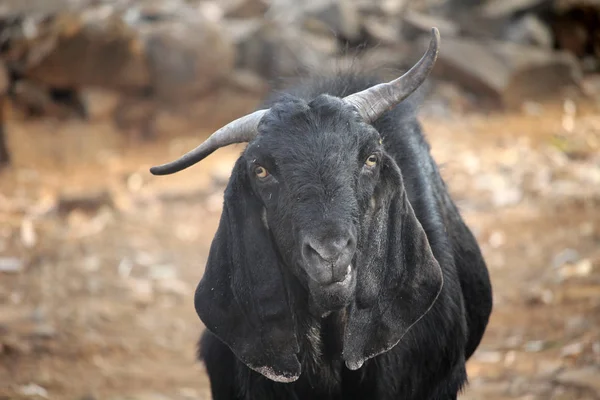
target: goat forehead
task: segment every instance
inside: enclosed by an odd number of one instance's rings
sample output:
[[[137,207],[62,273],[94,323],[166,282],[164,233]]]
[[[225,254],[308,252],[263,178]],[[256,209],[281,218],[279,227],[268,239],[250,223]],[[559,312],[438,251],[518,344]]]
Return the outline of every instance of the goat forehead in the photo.
[[[329,168],[339,166],[356,157],[361,140],[359,133],[351,122],[337,121],[304,121],[291,125],[282,125],[267,133],[268,141],[273,156],[283,162],[290,161],[296,163],[302,160],[301,164],[312,167],[316,164],[328,164]]]
[[[325,131],[306,132],[297,136],[288,143],[282,142],[280,147],[273,155],[281,173],[294,179],[302,180],[306,178],[323,183],[337,181],[353,171],[357,165],[358,155],[358,148],[357,141],[345,132],[339,132]]]
[[[349,176],[353,175],[357,166],[361,146],[373,136],[356,114],[338,99],[321,96],[310,103],[299,101],[284,102],[273,107],[272,112],[268,113],[263,122],[255,148],[260,146],[259,153],[264,158],[270,159],[290,184],[295,182],[301,185],[311,182],[330,186],[335,185],[346,184]]]

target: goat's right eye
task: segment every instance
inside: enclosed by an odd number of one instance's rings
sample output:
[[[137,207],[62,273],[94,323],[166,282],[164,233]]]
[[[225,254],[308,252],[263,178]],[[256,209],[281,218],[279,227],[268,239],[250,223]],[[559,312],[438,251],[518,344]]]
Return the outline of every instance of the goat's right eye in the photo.
[[[372,154],[366,159],[365,164],[366,166],[370,167],[374,167],[377,163],[378,159],[376,154]]]
[[[256,168],[255,166],[254,172],[257,177],[261,179],[263,179],[269,176],[269,172],[263,167],[261,166],[257,166]]]

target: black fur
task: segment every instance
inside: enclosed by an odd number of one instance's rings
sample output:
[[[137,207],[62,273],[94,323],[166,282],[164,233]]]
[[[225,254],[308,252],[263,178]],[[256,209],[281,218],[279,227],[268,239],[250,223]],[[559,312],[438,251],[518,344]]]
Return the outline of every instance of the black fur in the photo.
[[[356,111],[338,99],[379,82],[348,73],[330,79],[315,80],[269,100],[264,107],[272,107],[259,126],[259,136],[250,143],[235,165],[226,193],[221,223],[212,245],[205,274],[198,286],[194,305],[207,328],[200,342],[199,355],[206,365],[215,399],[368,399],[453,400],[466,382],[465,362],[476,349],[484,333],[492,307],[492,294],[487,268],[475,240],[448,193],[415,116],[414,103],[405,101],[371,125],[362,122]],[[325,243],[354,235],[357,241],[349,283],[331,288],[314,277],[324,268],[336,268],[333,264],[308,262],[300,244],[309,236]],[[259,180],[254,173],[256,166],[263,166],[271,174]],[[378,158],[375,167],[364,162],[372,153]],[[276,382],[262,375],[289,382]]]

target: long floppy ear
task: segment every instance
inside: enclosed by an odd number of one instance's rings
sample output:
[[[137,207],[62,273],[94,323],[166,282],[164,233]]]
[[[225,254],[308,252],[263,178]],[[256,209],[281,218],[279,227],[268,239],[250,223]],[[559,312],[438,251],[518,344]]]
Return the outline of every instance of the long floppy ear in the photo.
[[[270,235],[261,218],[262,205],[252,190],[244,162],[240,160],[235,166],[224,196],[225,200],[219,227],[212,243],[204,275],[198,285],[195,295],[195,308],[200,318],[209,330],[228,346],[239,359],[250,368],[276,382],[292,382],[300,376],[301,368],[296,355],[299,351],[294,321],[277,255]]]
[[[360,368],[365,361],[389,350],[397,344],[413,325],[417,323],[432,307],[440,293],[443,285],[443,278],[440,266],[434,257],[424,230],[417,218],[405,192],[401,174],[396,164],[387,155],[383,161],[380,181],[374,195],[375,202],[367,212],[366,217],[369,222],[362,233],[360,248],[364,249],[357,263],[357,280],[356,299],[350,307],[344,336],[343,357],[348,368],[354,370]]]

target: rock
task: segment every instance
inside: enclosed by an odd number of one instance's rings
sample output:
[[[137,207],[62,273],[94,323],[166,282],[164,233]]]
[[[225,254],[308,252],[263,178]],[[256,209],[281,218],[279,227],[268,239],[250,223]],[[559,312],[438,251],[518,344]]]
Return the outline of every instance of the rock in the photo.
[[[538,369],[538,376],[545,379],[549,379],[554,377],[563,367],[563,360],[555,360],[551,361],[546,359],[544,362],[539,364]]]
[[[13,93],[11,97],[13,105],[17,108],[21,110],[27,115],[40,116],[38,115],[52,116],[60,118],[65,118],[73,116],[73,109],[55,101],[50,90],[46,87],[36,82],[25,80],[21,80],[14,83]]]
[[[545,3],[551,3],[546,0],[490,0],[492,1],[487,1],[480,7],[479,12],[483,17],[494,19],[505,18],[524,11],[530,11]]]
[[[149,272],[150,278],[154,280],[158,280],[177,279],[177,272],[174,266],[170,264],[163,264],[161,265],[155,265],[151,267]]]
[[[140,191],[143,187],[146,182],[145,181],[145,177],[141,174],[138,172],[134,172],[127,177],[126,184],[128,190],[132,193],[136,193]]]
[[[597,59],[600,58],[600,7],[592,2],[580,2],[580,5],[573,1],[573,4],[555,17],[552,25],[558,48],[566,50],[579,57],[583,57],[589,55]]]
[[[0,257],[0,273],[17,273],[23,271],[24,262],[22,259],[14,257]]]
[[[315,35],[307,33],[304,33],[303,37],[306,43],[307,43],[311,50],[318,54],[329,56],[334,56],[339,51],[337,38],[331,35]]]
[[[34,22],[35,34],[30,38],[23,39],[25,50],[16,64],[30,80],[55,88],[90,88],[114,89],[131,93],[150,93],[168,103],[174,100],[184,101],[208,91],[232,70],[234,61],[234,48],[219,25],[200,10],[182,2],[174,1],[135,5],[125,7],[105,4],[48,15],[44,22]]]
[[[150,304],[154,301],[154,289],[153,285],[151,281],[144,279],[139,279],[130,277],[125,281],[129,291],[130,296],[136,305],[141,306],[146,306]]]
[[[7,94],[10,85],[10,81],[8,73],[8,71],[5,66],[1,59],[0,61],[0,97],[2,97]]]
[[[537,15],[528,14],[507,27],[507,31],[504,35],[504,39],[512,42],[524,45],[530,45],[540,47],[547,49],[552,49],[554,39],[550,27],[541,20]]]
[[[540,340],[536,340],[532,341],[529,341],[525,343],[523,347],[526,352],[534,353],[535,352],[539,352],[543,350],[547,345],[546,341]]]
[[[117,271],[119,276],[125,279],[129,277],[131,272],[133,268],[133,264],[131,260],[128,258],[123,258],[119,263],[117,267]]]
[[[548,305],[554,303],[556,299],[556,295],[550,289],[539,287],[535,287],[528,290],[524,295],[524,299],[526,304],[534,306],[535,305]]]
[[[206,198],[205,205],[206,209],[210,212],[216,213],[222,210],[223,202],[223,195],[220,193],[214,193]]]
[[[237,20],[226,20],[223,22],[230,39],[236,46],[246,41],[250,37],[258,33],[263,27],[263,21],[257,17],[253,19]]]
[[[460,32],[460,26],[453,21],[442,17],[422,13],[412,10],[410,10],[405,13],[402,23],[402,34],[409,40],[413,39],[422,34],[429,35],[432,27],[437,27],[444,41],[444,45],[447,37],[456,37]]]
[[[533,384],[530,380],[525,377],[521,376],[517,376],[512,379],[508,388],[507,393],[510,397],[524,399],[520,396],[525,396],[527,392],[531,391]],[[531,400],[536,400],[532,395]]]
[[[382,12],[387,15],[394,17],[400,16],[407,8],[410,4],[410,0],[383,0],[379,2],[379,6]],[[373,3],[372,1],[369,3]]]
[[[42,324],[37,324],[35,328],[33,329],[32,334],[35,338],[44,339],[50,339],[56,336],[56,330],[51,324],[45,323],[40,323]]]
[[[364,21],[364,29],[371,42],[378,44],[394,45],[399,42],[400,32],[396,24],[387,23],[386,19],[375,17],[367,17]]]
[[[503,359],[503,355],[501,352],[497,351],[490,351],[480,350],[474,354],[474,359],[482,363],[493,364],[501,362]]]
[[[584,343],[578,342],[574,343],[572,343],[563,347],[561,350],[561,357],[570,358],[578,358],[583,352],[585,347]]]
[[[224,16],[224,11],[221,4],[214,1],[210,0],[208,1],[204,1],[198,4],[197,3],[197,8],[204,18],[214,23],[222,23]]]
[[[592,263],[590,259],[584,259],[574,263],[568,263],[564,265],[560,268],[558,272],[558,276],[561,281],[571,278],[578,277],[586,277],[590,275],[593,269]]]
[[[267,83],[259,76],[251,71],[238,69],[233,72],[230,77],[229,82],[233,89],[256,94],[261,97],[266,94],[269,88]]]
[[[118,88],[141,89],[148,87],[150,83],[150,75],[147,66],[143,42],[132,26],[123,20],[121,15],[111,8],[99,6],[81,13],[65,12],[49,18],[51,20],[45,25],[36,26],[39,32],[35,40],[31,40],[27,50],[29,54],[41,53],[33,57],[23,66],[25,75],[34,80],[54,87],[69,88],[67,87],[97,86],[107,88]]]
[[[114,206],[111,194],[109,191],[102,189],[97,191],[65,191],[61,193],[58,199],[57,210],[59,214],[67,214],[75,210],[83,211],[89,213],[95,213],[103,207],[107,206],[113,208]]]
[[[169,279],[161,279],[156,282],[156,288],[158,292],[175,295],[182,297],[188,296],[191,292],[189,285],[185,282],[179,279],[167,278]]]
[[[82,268],[87,272],[95,272],[99,270],[101,266],[101,260],[98,256],[92,255],[85,257],[82,261]]]
[[[600,379],[597,378],[600,376],[600,369],[597,367],[585,367],[583,368],[575,369],[563,372],[556,377],[556,381],[561,384],[569,386],[573,386],[586,389],[594,392],[596,396],[600,396]]]
[[[98,88],[90,88],[86,87],[80,91],[84,104],[87,118],[92,121],[112,120],[120,100],[118,95],[116,92]]]
[[[580,284],[565,284],[560,286],[555,292],[556,302],[565,303],[593,302],[598,303],[600,302],[600,286],[592,283],[582,283]]]
[[[360,16],[354,0],[326,0],[324,1],[317,1],[310,5],[307,4],[308,11],[306,17],[313,17],[325,23],[329,29],[333,31],[335,35],[349,41],[358,40],[361,33],[361,25]]]
[[[507,177],[503,175],[490,173],[488,174],[483,173],[478,175],[477,175],[474,181],[477,188],[487,191],[491,197],[491,201],[495,207],[504,207],[517,204],[523,199],[523,191],[517,186]]]
[[[581,257],[578,251],[570,248],[566,248],[559,253],[554,256],[552,263],[553,268],[559,268],[568,263],[574,263],[578,261]]]
[[[21,223],[20,230],[20,235],[21,241],[25,248],[29,249],[35,246],[37,242],[37,234],[33,222],[30,218],[24,218]]]
[[[40,397],[45,398],[49,398],[48,393],[48,391],[44,388],[34,383],[32,383],[19,387],[19,391],[23,396],[28,397],[33,397],[35,398]]]
[[[184,6],[180,0],[172,0],[168,1],[158,0],[151,0],[146,2],[130,2],[128,10],[123,15],[123,19],[130,24],[138,24],[141,22],[151,23],[169,21],[177,19],[179,15],[178,11],[180,7]]]
[[[218,25],[196,14],[189,17],[189,21],[179,21],[163,24],[157,27],[153,27],[151,32],[147,34],[145,39],[149,73],[149,79],[153,94],[160,100],[181,102],[191,98],[195,98],[212,89],[226,76],[232,71],[235,59],[233,43],[226,38]]]
[[[592,329],[592,324],[588,319],[582,315],[575,316],[568,318],[565,322],[565,335],[577,336],[582,334],[586,331]]]
[[[283,30],[275,24],[266,23],[258,27],[244,24],[244,28],[248,30],[248,35],[238,38],[237,47],[237,56],[236,67],[249,70],[268,80],[273,80],[297,75],[311,65],[318,66],[325,56],[312,47],[310,42],[301,34],[293,30]]]
[[[493,231],[490,235],[489,239],[488,240],[489,243],[492,248],[498,248],[504,245],[506,241],[506,237],[504,233],[501,231]]]
[[[360,62],[361,67],[382,79],[389,80],[396,78],[398,75],[398,70],[411,62],[407,56],[408,50],[403,46],[396,45],[394,46],[384,46],[372,48],[365,51],[359,56],[350,56],[345,59],[348,65],[353,65],[353,63]]]
[[[228,4],[223,4],[225,17],[230,18],[236,18],[243,19],[259,17],[263,16],[268,9],[268,2],[264,0],[231,0],[233,1],[226,2],[220,1],[220,3],[230,3]]]
[[[178,224],[175,228],[175,235],[179,240],[192,243],[197,241],[200,237],[200,232],[196,226],[187,224]]]
[[[575,59],[566,53],[543,50],[535,47],[518,45],[511,43],[495,41],[479,41],[468,39],[446,38],[440,49],[440,54],[434,70],[435,75],[454,80],[465,88],[494,103],[509,108],[519,108],[524,101],[552,97],[568,86],[576,84],[581,81],[581,71]]]

